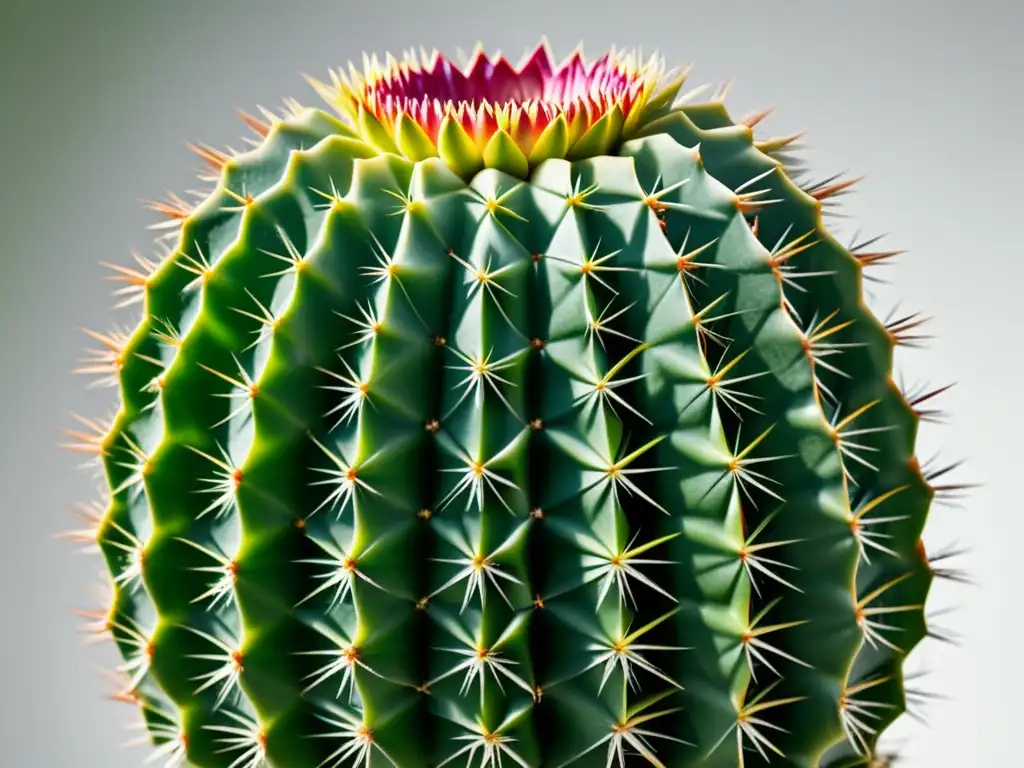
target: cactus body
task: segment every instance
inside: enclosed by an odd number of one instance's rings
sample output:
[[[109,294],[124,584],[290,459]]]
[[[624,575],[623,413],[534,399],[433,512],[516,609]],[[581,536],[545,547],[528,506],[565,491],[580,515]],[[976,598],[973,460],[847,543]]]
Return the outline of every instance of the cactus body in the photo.
[[[130,333],[97,335],[104,347],[85,368],[119,387],[121,405],[110,425],[93,423],[78,445],[99,455],[109,493],[88,534],[101,548],[113,578],[113,601],[97,622],[124,654],[125,698],[141,705],[158,753],[170,765],[303,768],[365,764],[417,768],[447,764],[545,766],[659,766],[877,766],[876,738],[905,708],[902,662],[926,633],[923,606],[934,574],[919,540],[936,490],[913,456],[921,399],[900,393],[891,376],[894,347],[910,341],[911,319],[885,325],[862,300],[862,269],[887,255],[842,246],[823,225],[823,210],[848,184],[801,185],[791,177],[786,140],[755,139],[751,121],[734,123],[720,101],[674,103],[683,79],[614,54],[589,65],[577,54],[558,69],[541,47],[518,68],[479,54],[463,73],[439,57],[314,84],[342,116],[306,107],[248,121],[260,137],[252,150],[233,156],[202,148],[216,188],[195,207],[177,198],[160,206],[171,225],[165,259],[119,270],[127,302],[142,301],[142,319]]]

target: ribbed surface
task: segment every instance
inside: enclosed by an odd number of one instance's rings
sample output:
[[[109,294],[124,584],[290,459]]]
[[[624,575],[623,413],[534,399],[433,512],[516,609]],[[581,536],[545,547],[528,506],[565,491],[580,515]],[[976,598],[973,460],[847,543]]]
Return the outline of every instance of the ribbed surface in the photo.
[[[441,161],[379,156],[343,125],[314,109],[275,125],[259,149],[226,162],[217,193],[184,219],[176,250],[146,282],[145,316],[118,359],[123,406],[103,447],[112,496],[98,534],[117,586],[112,625],[157,741],[171,759],[183,734],[189,763],[202,767],[355,765],[365,758],[406,768],[501,761],[526,766],[606,766],[621,746],[631,764],[725,766],[773,764],[842,766],[864,764],[879,730],[903,710],[902,659],[925,633],[922,606],[933,574],[917,548],[932,493],[912,456],[918,418],[891,380],[892,346],[900,340],[863,307],[859,259],[825,232],[816,197],[799,188],[719,105],[702,105],[661,117],[611,156],[544,162],[525,181],[491,168],[463,182]]]

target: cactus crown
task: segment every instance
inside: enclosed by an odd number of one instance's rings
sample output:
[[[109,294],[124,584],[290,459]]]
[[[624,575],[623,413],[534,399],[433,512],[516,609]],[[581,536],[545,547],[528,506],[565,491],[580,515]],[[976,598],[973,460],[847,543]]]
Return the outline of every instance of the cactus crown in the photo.
[[[540,44],[515,67],[501,54],[490,55],[478,46],[466,67],[459,67],[439,51],[406,54],[401,61],[389,56],[382,67],[377,57],[365,57],[362,72],[350,65],[348,73],[331,72],[330,84],[308,78],[328,102],[350,118],[363,139],[382,151],[399,153],[412,160],[438,156],[463,177],[470,177],[482,167],[498,168],[524,178],[531,169],[547,158],[582,158],[604,154],[662,112],[658,111],[671,101],[682,80],[665,85],[664,62],[656,56],[642,62],[635,53],[612,50],[589,63],[579,49],[556,65],[546,44]]]
[[[754,138],[763,113],[735,122],[718,97],[696,103],[676,98],[684,77],[665,77],[660,63],[612,53],[587,65],[578,52],[558,67],[539,47],[517,67],[478,52],[463,71],[436,54],[315,84],[343,118],[291,102],[285,115],[244,116],[258,137],[244,154],[197,147],[213,186],[196,206],[178,197],[160,204],[163,254],[114,268],[120,303],[143,309],[133,330],[91,334],[100,346],[80,370],[118,388],[120,407],[109,423],[85,418],[70,447],[94,455],[104,472],[105,499],[85,510],[88,527],[74,536],[100,548],[112,577],[113,596],[89,628],[114,639],[125,658],[117,698],[140,705],[161,763],[209,768],[340,768],[347,765],[622,768],[628,754],[653,767],[883,766],[877,737],[909,705],[902,664],[929,631],[923,609],[934,576],[955,574],[926,553],[920,539],[932,502],[960,491],[914,457],[917,428],[937,391],[903,392],[891,378],[894,351],[919,340],[917,316],[878,320],[863,301],[864,271],[896,254],[837,242],[822,218],[853,181],[801,182],[788,154],[796,137]]]

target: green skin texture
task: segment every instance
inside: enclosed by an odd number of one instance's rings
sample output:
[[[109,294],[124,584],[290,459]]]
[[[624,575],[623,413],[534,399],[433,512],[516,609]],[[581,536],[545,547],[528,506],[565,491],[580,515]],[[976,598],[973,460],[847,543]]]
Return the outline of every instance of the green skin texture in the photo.
[[[861,755],[843,727],[844,690],[877,679],[853,698],[871,706],[860,718],[878,734],[905,710],[902,661],[927,632],[922,609],[934,574],[917,547],[934,494],[913,457],[918,418],[891,378],[894,341],[861,300],[861,263],[823,227],[820,203],[789,180],[781,163],[717,102],[670,110],[601,157],[545,160],[524,179],[488,167],[463,180],[436,157],[415,162],[371,148],[343,123],[313,108],[274,125],[260,148],[227,162],[217,191],[184,220],[177,249],[148,280],[144,317],[131,336],[118,375],[122,402],[103,459],[112,497],[98,537],[114,580],[113,633],[132,673],[144,672],[137,693],[158,745],[180,727],[187,739],[187,764],[211,768],[263,765],[220,728],[255,723],[265,738],[267,764],[283,768],[355,764],[338,733],[344,722],[372,728],[374,765],[436,766],[463,748],[475,722],[514,740],[507,743],[527,766],[605,766],[611,729],[637,713],[636,728],[671,737],[647,739],[664,766],[758,766],[767,763],[736,723],[744,711],[778,750],[761,745],[775,766],[873,766],[874,735]],[[636,686],[595,660],[625,634],[644,627],[640,652],[663,676],[633,665]],[[630,578],[631,601],[601,584],[610,556],[650,543],[636,568],[658,588]],[[792,259],[806,293],[779,282],[768,253],[786,232],[814,243]],[[844,455],[829,426],[835,412],[814,381],[836,396],[841,418],[875,402],[850,425],[872,469]],[[841,354],[824,359],[852,377],[811,363],[804,331],[832,314]],[[849,515],[898,488],[872,511],[887,551],[860,551]],[[741,409],[743,426],[707,384],[711,372],[741,357],[726,376],[757,410]],[[464,690],[465,667],[477,644],[499,653],[512,677],[486,669]],[[351,369],[369,388],[360,411],[345,421],[339,380]],[[763,609],[767,661],[748,669],[743,637]],[[492,558],[498,572],[467,597],[464,561],[476,553]],[[857,602],[892,583],[868,603],[891,646],[867,642],[858,621]],[[756,233],[734,190],[775,167],[750,189],[765,190]],[[773,572],[790,585],[744,567],[741,550],[754,531]],[[337,601],[337,582],[309,597],[346,555],[356,562],[350,592]],[[503,362],[493,378],[472,390],[462,354]],[[350,643],[359,648],[359,665],[342,691],[343,673],[318,675]],[[763,478],[742,487],[729,467],[734,455],[763,435],[746,455]],[[204,676],[229,668],[231,650],[241,651],[237,685]],[[377,274],[374,238],[397,265],[391,276]],[[676,261],[683,244],[701,266],[682,279]],[[201,599],[234,562],[232,589]],[[223,377],[240,380],[239,365],[259,388],[250,398]],[[598,399],[593,385],[611,371],[615,397]],[[363,335],[361,309],[373,308],[379,331]],[[483,483],[466,486],[470,461],[484,464]],[[338,476],[354,465],[359,484],[343,493]],[[587,327],[608,306],[609,326],[596,337]],[[145,545],[140,569],[131,573],[133,540]],[[242,479],[224,481],[223,450]],[[645,198],[664,189],[660,219]],[[596,252],[597,266],[587,274],[579,264]],[[225,190],[254,197],[243,206]],[[606,470],[625,456],[616,479]],[[725,349],[704,331],[730,339]]]

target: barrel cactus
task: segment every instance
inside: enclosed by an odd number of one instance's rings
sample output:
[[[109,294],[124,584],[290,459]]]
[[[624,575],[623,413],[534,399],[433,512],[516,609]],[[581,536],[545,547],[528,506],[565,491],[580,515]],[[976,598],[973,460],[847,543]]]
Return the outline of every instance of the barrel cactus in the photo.
[[[865,270],[895,255],[866,243],[841,244],[823,222],[852,179],[808,183],[792,154],[797,137],[756,137],[763,113],[734,121],[722,94],[680,93],[687,73],[618,50],[589,61],[578,51],[558,65],[543,44],[517,64],[478,49],[461,67],[436,52],[376,60],[310,82],[327,106],[242,115],[255,135],[243,152],[196,146],[213,189],[157,203],[160,254],[113,267],[119,304],[142,309],[135,327],[91,335],[99,345],[80,370],[119,390],[119,406],[109,421],[82,419],[70,447],[94,454],[104,491],[77,537],[100,549],[111,577],[111,603],[89,615],[91,631],[115,641],[123,660],[116,697],[140,707],[157,764],[231,768],[391,765],[401,768],[467,766],[875,766],[888,764],[877,738],[908,706],[905,657],[929,632],[923,608],[938,567],[920,542],[932,501],[957,490],[915,459],[916,433],[934,391],[904,392],[893,380],[894,349],[918,341],[918,316],[878,320],[864,301]]]

